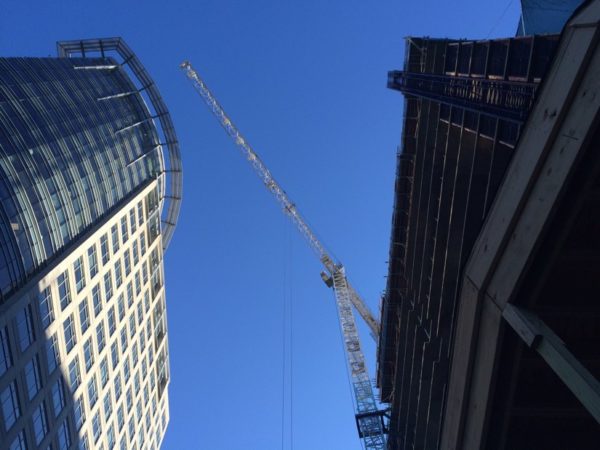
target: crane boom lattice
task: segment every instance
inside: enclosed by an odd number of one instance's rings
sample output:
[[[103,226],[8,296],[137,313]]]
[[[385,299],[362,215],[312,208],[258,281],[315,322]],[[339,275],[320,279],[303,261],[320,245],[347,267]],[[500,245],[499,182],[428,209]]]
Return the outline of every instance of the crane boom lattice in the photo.
[[[286,193],[276,181],[258,155],[251,147],[188,61],[182,63],[181,67],[211,111],[242,153],[248,160],[256,173],[304,237],[327,271],[327,275],[322,274],[324,279],[334,290],[348,368],[351,378],[356,406],[356,419],[359,435],[366,449],[371,450],[384,450],[386,445],[384,413],[378,409],[372,385],[369,378],[352,309],[353,305],[369,327],[372,335],[376,340],[379,330],[379,325],[364,302],[347,280],[343,266],[332,259],[324,246],[313,232]]]

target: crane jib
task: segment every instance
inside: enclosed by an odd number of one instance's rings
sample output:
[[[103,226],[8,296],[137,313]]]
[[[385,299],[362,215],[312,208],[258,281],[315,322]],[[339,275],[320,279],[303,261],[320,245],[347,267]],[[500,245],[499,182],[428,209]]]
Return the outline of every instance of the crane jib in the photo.
[[[369,378],[352,308],[353,305],[369,328],[373,337],[377,339],[379,331],[379,324],[362,299],[348,282],[343,265],[334,261],[303,218],[295,205],[275,180],[256,152],[252,149],[189,62],[185,61],[181,66],[197,91],[221,125],[234,142],[287,215],[304,237],[325,268],[328,273],[321,273],[322,278],[329,287],[333,287],[339,319],[344,341],[344,349],[355,400],[356,414],[356,423],[359,435],[366,449],[373,450],[384,450],[386,446],[386,413],[379,410],[371,382]]]

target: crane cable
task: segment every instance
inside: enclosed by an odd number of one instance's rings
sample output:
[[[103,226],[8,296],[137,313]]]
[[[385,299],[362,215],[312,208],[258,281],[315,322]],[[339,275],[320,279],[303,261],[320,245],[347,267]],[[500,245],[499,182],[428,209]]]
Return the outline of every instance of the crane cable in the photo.
[[[283,259],[283,290],[282,321],[282,365],[281,374],[282,378],[281,405],[281,449],[285,450],[286,444],[286,420],[289,416],[289,449],[293,450],[293,337],[293,294],[292,271],[293,256],[292,251],[292,233],[291,226],[284,216],[283,226],[284,232]],[[289,397],[289,402],[286,416],[286,401]]]
[[[293,245],[291,224],[288,223],[288,245],[289,267],[289,338],[289,352],[290,356],[289,363],[289,394],[290,402],[289,406],[290,426],[290,450],[293,450],[294,446],[294,428],[293,415],[294,411],[293,406],[294,394],[293,390],[294,384],[294,365],[294,356],[293,352],[294,348],[294,320],[293,322],[294,314],[293,305],[294,301],[293,268]]]
[[[287,309],[286,306],[286,294],[287,272],[287,268],[285,254],[285,249],[282,254],[283,264],[282,263],[283,270],[282,295],[283,293],[282,318],[282,332],[281,336],[282,354],[281,363],[282,361],[281,376],[281,450],[284,450],[285,442],[285,413],[286,385],[285,381],[286,369],[286,316]]]

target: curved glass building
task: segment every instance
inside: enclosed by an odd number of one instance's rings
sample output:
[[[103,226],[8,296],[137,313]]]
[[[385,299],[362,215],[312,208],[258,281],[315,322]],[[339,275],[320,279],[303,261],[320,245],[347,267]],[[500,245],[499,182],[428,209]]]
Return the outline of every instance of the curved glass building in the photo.
[[[170,380],[163,256],[174,231],[181,201],[181,168],[178,143],[170,116],[156,86],[135,54],[120,38],[59,42],[57,58],[0,58],[0,449],[23,450],[159,449],[169,421],[168,388]]]
[[[119,39],[99,41],[86,41],[103,47],[99,57],[85,57],[85,47],[79,42],[58,44],[64,58],[0,58],[0,294],[5,297],[78,237],[90,229],[122,202],[153,179],[160,178],[166,173],[161,140],[153,117],[140,91],[126,72],[126,68],[104,52],[125,44]],[[84,53],[78,57],[69,57],[69,45]],[[136,56],[130,52],[124,56]]]

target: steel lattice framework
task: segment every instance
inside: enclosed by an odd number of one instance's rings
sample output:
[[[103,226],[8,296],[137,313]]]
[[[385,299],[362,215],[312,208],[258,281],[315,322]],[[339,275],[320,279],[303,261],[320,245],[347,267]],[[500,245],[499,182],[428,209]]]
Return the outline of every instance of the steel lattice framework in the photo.
[[[60,57],[76,57],[97,56],[114,58],[118,55],[121,60],[114,60],[117,64],[105,66],[106,69],[115,70],[119,66],[128,68],[134,77],[137,90],[116,95],[121,96],[145,93],[147,98],[146,106],[150,108],[152,119],[163,142],[158,142],[156,148],[165,159],[161,176],[159,180],[161,201],[166,202],[161,219],[163,240],[163,249],[167,249],[174,233],[181,207],[183,179],[179,144],[170,114],[155,83],[136,55],[120,37],[109,38],[67,41],[57,42],[57,49]]]
[[[378,409],[372,385],[369,378],[352,309],[352,304],[369,327],[373,338],[377,339],[379,331],[379,324],[361,298],[348,282],[343,266],[332,259],[329,253],[308,225],[294,204],[273,177],[268,169],[254,150],[250,146],[189,62],[184,61],[181,67],[211,111],[242,153],[248,160],[259,177],[306,240],[327,271],[321,274],[328,286],[333,286],[340,324],[344,340],[344,348],[356,403],[356,418],[359,435],[366,449],[383,450],[386,446],[384,413]]]

